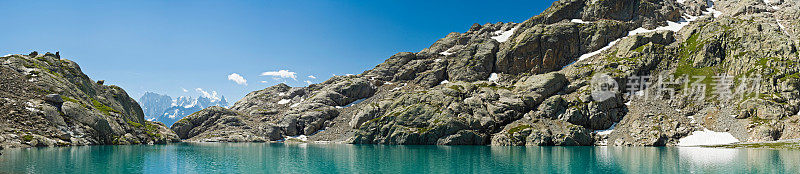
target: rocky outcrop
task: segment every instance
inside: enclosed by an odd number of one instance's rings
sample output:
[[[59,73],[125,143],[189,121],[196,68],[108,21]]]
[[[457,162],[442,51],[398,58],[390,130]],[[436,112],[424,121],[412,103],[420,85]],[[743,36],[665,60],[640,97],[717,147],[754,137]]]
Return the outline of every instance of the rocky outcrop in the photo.
[[[11,55],[0,58],[0,79],[0,113],[0,120],[4,120],[0,129],[0,144],[9,147],[52,146],[81,145],[120,144],[154,144],[178,141],[178,137],[162,124],[144,120],[142,109],[121,87],[98,84],[81,72],[81,68],[75,63],[50,53],[42,55],[34,52],[28,55]]]
[[[422,51],[398,53],[372,69],[357,75],[335,77],[323,83],[302,87],[291,87],[282,84],[248,94],[228,111],[220,108],[210,108],[184,121],[190,124],[171,127],[185,139],[201,141],[218,141],[249,136],[259,137],[244,140],[273,140],[304,136],[310,141],[329,141],[345,143],[386,144],[490,145],[562,145],[670,146],[697,131],[727,132],[741,141],[753,142],[797,138],[800,87],[797,44],[797,2],[784,1],[767,4],[759,1],[653,0],[628,0],[606,1],[566,0],[556,2],[541,14],[521,23],[473,24],[466,32],[449,34]],[[745,80],[754,76],[762,78],[750,91],[728,98],[697,98],[703,96],[720,96],[715,90],[727,87],[711,85],[722,76],[732,76],[731,85],[727,89],[736,90],[746,85]],[[634,91],[638,83],[669,90]],[[242,120],[238,126],[222,125],[223,116]],[[638,82],[640,76],[650,76],[643,82]],[[220,130],[241,133],[237,134],[220,133]]]

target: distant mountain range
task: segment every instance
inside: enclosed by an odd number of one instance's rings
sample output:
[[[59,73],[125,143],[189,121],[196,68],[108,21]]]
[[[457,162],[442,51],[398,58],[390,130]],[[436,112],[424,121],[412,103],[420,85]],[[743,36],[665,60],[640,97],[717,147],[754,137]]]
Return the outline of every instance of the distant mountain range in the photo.
[[[181,96],[174,99],[168,95],[164,95],[151,92],[146,92],[139,100],[139,102],[142,107],[145,117],[149,121],[154,121],[161,122],[169,126],[184,117],[208,107],[215,106],[227,107],[228,105],[227,101],[224,96],[219,97],[213,96],[201,96],[197,98],[186,96]]]

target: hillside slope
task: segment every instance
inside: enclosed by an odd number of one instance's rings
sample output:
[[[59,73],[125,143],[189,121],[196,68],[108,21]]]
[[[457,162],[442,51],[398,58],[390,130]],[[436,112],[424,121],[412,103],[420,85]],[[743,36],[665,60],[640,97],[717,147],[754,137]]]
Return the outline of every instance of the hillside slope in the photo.
[[[672,0],[607,0],[603,1],[564,0],[556,2],[544,12],[521,23],[474,24],[465,33],[451,33],[418,53],[405,52],[396,54],[374,68],[358,75],[334,77],[322,83],[303,87],[292,87],[282,84],[250,93],[229,109],[213,107],[190,115],[171,126],[180,138],[191,141],[224,142],[273,141],[305,141],[377,144],[508,145],[612,145],[657,146],[693,144],[688,139],[715,139],[718,134],[731,141],[753,142],[800,138],[798,119],[798,88],[797,15],[798,1],[766,2],[759,0],[740,1]],[[640,76],[648,76],[646,85],[639,85]],[[639,91],[641,86],[662,87]],[[723,96],[725,88],[733,93]]]
[[[60,58],[60,55],[48,53],[43,55],[34,52],[28,55],[11,55],[0,57],[0,117],[0,145],[10,147],[53,146],[81,145],[124,144],[150,144],[180,141],[174,133],[162,124],[144,120],[142,109],[122,88],[115,86],[103,85],[103,81],[94,81],[81,72],[81,68],[74,62]]]

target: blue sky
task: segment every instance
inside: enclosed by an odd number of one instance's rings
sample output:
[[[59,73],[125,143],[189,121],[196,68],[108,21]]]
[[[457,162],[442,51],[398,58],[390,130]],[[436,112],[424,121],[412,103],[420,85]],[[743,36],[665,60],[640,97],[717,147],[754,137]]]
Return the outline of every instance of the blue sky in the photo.
[[[319,83],[334,75],[358,74],[375,66],[397,52],[418,52],[451,32],[464,32],[474,23],[521,22],[543,11],[554,0],[516,1],[499,0],[489,1],[425,1],[419,0],[389,1],[147,1],[22,1],[0,0],[0,49],[0,55],[27,53],[31,51],[50,52],[60,51],[62,56],[78,63],[84,72],[94,80],[106,80],[106,84],[122,86],[136,100],[146,91],[178,96],[199,96],[198,88],[210,93],[215,91],[233,103],[248,93],[284,82],[292,86],[306,86],[308,81]],[[239,84],[227,77],[234,72],[246,79],[246,84]]]

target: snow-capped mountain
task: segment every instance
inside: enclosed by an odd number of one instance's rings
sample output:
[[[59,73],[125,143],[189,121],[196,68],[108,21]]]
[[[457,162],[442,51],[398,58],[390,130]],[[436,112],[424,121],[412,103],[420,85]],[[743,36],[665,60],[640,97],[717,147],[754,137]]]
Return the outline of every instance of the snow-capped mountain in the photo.
[[[227,101],[224,96],[217,97],[216,95],[206,95],[195,98],[190,96],[181,96],[174,99],[169,96],[148,92],[141,97],[139,102],[142,105],[146,120],[161,122],[169,126],[184,117],[208,107],[215,106],[227,107],[228,105]]]

